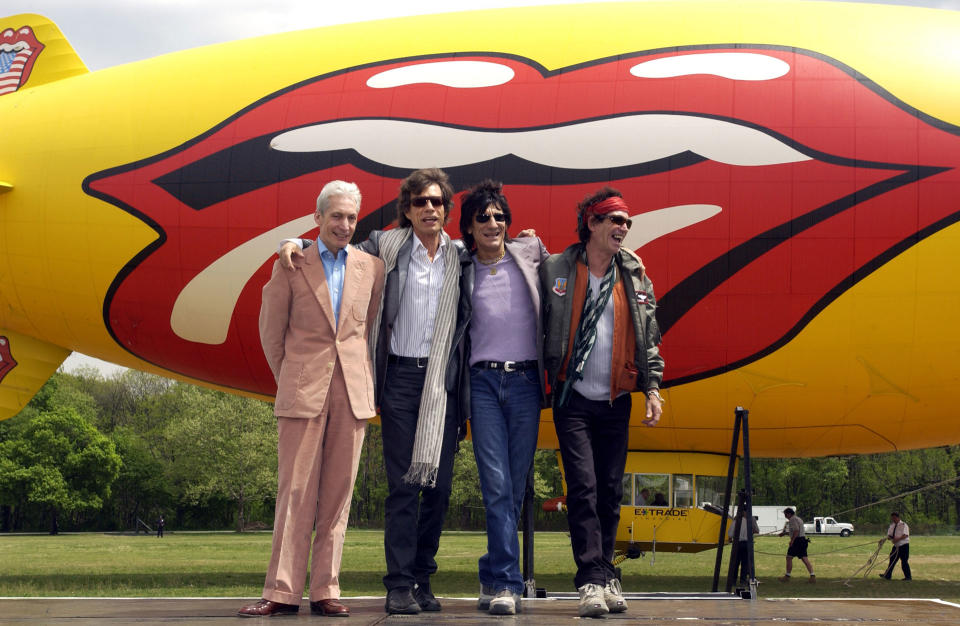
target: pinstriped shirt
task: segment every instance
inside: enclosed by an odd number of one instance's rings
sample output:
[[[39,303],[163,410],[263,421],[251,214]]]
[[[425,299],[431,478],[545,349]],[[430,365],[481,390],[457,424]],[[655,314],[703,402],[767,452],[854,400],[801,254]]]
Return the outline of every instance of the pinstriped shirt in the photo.
[[[428,357],[432,343],[437,307],[441,291],[445,268],[445,262],[443,252],[447,244],[441,237],[441,242],[431,262],[424,245],[414,233],[410,260],[399,309],[391,335],[389,353],[404,357]]]

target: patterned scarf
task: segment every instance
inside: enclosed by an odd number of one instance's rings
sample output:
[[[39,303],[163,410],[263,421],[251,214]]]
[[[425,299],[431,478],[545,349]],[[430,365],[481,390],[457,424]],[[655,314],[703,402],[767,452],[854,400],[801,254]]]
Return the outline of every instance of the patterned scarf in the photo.
[[[579,324],[576,332],[572,354],[568,362],[568,366],[559,401],[559,407],[565,406],[575,383],[583,378],[583,370],[596,341],[597,325],[610,298],[615,281],[615,264],[612,258],[611,263],[601,281],[596,299],[591,298],[592,288],[588,285]]]
[[[404,482],[425,487],[435,487],[443,438],[447,397],[445,386],[445,373],[455,327],[459,294],[460,265],[457,250],[447,234],[443,232],[444,275],[434,323],[434,329],[419,410],[417,427],[410,466],[403,478]],[[384,261],[386,275],[395,268],[400,249],[411,236],[415,236],[411,228],[397,228],[384,233],[379,242],[379,257]],[[383,312],[383,302],[381,302],[374,327],[371,331],[370,346],[376,346]]]

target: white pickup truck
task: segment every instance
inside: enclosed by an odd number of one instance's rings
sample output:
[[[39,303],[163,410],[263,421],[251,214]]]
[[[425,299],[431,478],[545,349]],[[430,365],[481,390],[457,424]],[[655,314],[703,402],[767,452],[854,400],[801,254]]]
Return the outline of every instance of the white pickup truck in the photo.
[[[804,532],[808,535],[838,535],[845,537],[850,535],[855,531],[853,525],[849,523],[836,522],[833,517],[813,517],[813,523],[804,523]]]

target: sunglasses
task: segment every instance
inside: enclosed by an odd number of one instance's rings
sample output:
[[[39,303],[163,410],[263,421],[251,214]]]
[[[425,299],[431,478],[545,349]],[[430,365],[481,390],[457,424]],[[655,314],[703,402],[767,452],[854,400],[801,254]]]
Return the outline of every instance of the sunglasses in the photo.
[[[435,208],[441,208],[444,204],[442,196],[419,196],[421,197],[412,198],[411,201],[412,206],[419,208],[425,207],[428,202]]]
[[[626,225],[629,230],[632,225],[632,219],[626,218],[621,216],[613,215],[594,215],[593,217],[597,220],[601,222],[608,219],[616,226],[621,226]]]
[[[491,218],[499,223],[504,223],[506,218],[505,219],[505,214],[501,212],[490,214],[485,213],[481,214],[477,213],[474,217],[476,222],[482,224],[488,222]]]

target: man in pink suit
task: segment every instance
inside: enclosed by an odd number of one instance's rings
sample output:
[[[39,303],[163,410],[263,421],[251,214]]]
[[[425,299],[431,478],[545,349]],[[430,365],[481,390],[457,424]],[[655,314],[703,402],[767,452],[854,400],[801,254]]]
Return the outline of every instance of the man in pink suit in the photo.
[[[261,600],[240,609],[240,616],[256,617],[297,614],[305,582],[311,535],[315,529],[310,567],[310,605],[313,615],[349,616],[349,609],[339,601],[338,575],[357,465],[368,419],[375,415],[374,380],[368,337],[377,315],[384,281],[384,262],[349,245],[357,224],[361,198],[357,185],[336,180],[325,186],[318,198],[315,219],[320,229],[317,244],[306,251],[299,272],[286,272],[276,262],[269,282],[264,286],[260,319],[260,333],[264,353],[277,381],[275,412],[278,423],[278,487],[272,553]]]

